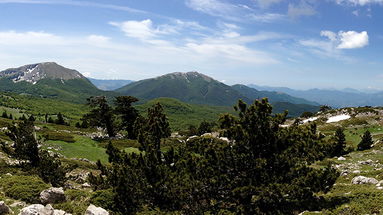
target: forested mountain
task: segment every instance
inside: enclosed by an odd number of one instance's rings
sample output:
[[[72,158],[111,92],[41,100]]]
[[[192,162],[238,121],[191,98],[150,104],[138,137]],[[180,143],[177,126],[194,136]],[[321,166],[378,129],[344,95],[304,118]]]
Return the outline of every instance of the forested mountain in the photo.
[[[127,85],[117,90],[116,91],[125,95],[131,95],[143,99],[152,99],[160,97],[166,97],[175,98],[185,102],[197,104],[203,104],[225,106],[235,104],[238,99],[243,99],[250,103],[250,100],[242,95],[240,93],[229,86],[217,81],[212,78],[197,72],[193,72],[181,73],[177,72],[164,75],[159,77],[138,81]]]

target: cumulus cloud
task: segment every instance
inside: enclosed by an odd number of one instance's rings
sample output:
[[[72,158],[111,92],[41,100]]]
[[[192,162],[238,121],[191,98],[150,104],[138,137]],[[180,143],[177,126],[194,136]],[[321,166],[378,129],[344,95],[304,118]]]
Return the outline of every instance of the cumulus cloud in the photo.
[[[368,33],[365,31],[359,33],[354,31],[349,31],[345,32],[340,32],[338,33],[338,37],[340,41],[340,43],[337,47],[337,48],[342,49],[349,49],[360,48],[364,47],[368,45],[369,41]]]
[[[145,19],[147,20],[137,21],[126,21],[121,23],[115,22],[110,22],[111,25],[119,27],[125,34],[126,36],[135,38],[140,39],[148,39],[154,37],[159,32],[158,30],[153,28],[151,19]]]
[[[340,31],[337,33],[330,31],[321,31],[320,35],[327,38],[329,40],[318,40],[314,39],[304,40],[299,41],[300,44],[304,46],[309,48],[314,53],[323,56],[346,60],[350,60],[342,55],[341,50],[346,49],[353,49],[360,48],[364,47],[368,45],[368,33],[365,31],[360,32],[352,31]]]

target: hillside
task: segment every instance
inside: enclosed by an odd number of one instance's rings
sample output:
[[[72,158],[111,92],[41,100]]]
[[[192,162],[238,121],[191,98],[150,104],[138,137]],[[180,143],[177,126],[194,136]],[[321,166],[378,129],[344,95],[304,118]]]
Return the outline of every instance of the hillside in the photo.
[[[78,103],[84,103],[88,97],[98,95],[107,95],[112,96],[117,94],[113,92],[106,92],[98,89],[78,71],[65,68],[53,62],[41,63],[28,65],[17,68],[9,69],[0,72],[0,91],[5,92],[11,92],[36,96],[47,98],[54,98],[66,101]]]
[[[118,89],[116,91],[125,95],[131,95],[146,100],[162,97],[166,97],[175,98],[184,102],[196,104],[203,104],[221,106],[226,106],[235,104],[240,97],[249,103],[249,99],[244,97],[238,92],[229,86],[217,81],[212,78],[197,72],[188,72],[186,73],[174,73],[168,74],[155,78],[148,79],[135,82]]]

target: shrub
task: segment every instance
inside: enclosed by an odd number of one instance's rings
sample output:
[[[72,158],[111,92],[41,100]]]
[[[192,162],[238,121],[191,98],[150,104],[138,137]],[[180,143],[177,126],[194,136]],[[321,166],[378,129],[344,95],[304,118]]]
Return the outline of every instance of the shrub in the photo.
[[[75,215],[83,215],[86,210],[86,209],[89,205],[90,194],[88,192],[80,190],[66,190],[65,194],[67,201],[65,202],[53,205],[54,209],[60,209],[66,211],[67,213],[71,213]]]
[[[0,183],[2,187],[5,194],[9,197],[16,199],[25,201],[29,203],[38,203],[39,201],[39,196],[40,192],[50,187],[48,184],[44,183],[44,181],[38,177],[36,176],[8,176],[1,179],[0,178]]]
[[[371,133],[367,130],[362,137],[362,139],[361,141],[358,145],[358,150],[360,151],[370,149],[372,144],[373,144]]]
[[[109,210],[113,209],[114,203],[114,194],[111,188],[106,190],[99,190],[94,192],[91,198],[91,203],[95,205]]]
[[[63,141],[66,142],[71,143],[75,142],[74,136],[68,133],[62,133],[53,131],[45,130],[43,133],[43,137],[47,140],[59,141]]]

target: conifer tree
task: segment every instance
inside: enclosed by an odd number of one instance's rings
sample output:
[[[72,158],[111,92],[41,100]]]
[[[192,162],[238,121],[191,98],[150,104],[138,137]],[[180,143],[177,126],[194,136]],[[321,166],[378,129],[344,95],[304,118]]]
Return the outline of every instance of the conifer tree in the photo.
[[[359,151],[370,149],[372,146],[373,142],[371,134],[367,129],[363,135],[361,140],[357,147]]]
[[[66,125],[66,123],[62,114],[61,113],[60,111],[57,115],[57,121],[56,119],[55,123],[61,125]]]
[[[138,101],[138,99],[134,97],[130,96],[117,96],[114,102],[115,106],[115,113],[120,116],[122,123],[121,121],[121,126],[128,134],[128,138],[132,139],[136,139],[136,136],[134,132],[134,123],[136,119],[139,115],[138,111],[132,106],[132,103],[134,103]]]
[[[32,166],[37,167],[39,163],[39,157],[38,142],[36,138],[35,133],[33,121],[25,120],[16,125],[14,125],[9,128],[10,131],[7,134],[12,141],[14,141],[14,156],[19,159],[29,160]]]
[[[114,137],[116,133],[114,126],[114,119],[113,110],[109,105],[107,101],[105,96],[98,96],[96,97],[92,97],[88,98],[88,102],[87,104],[92,108],[90,112],[84,116],[85,119],[89,121],[91,126],[98,126],[103,128],[106,129],[107,133],[109,137]]]
[[[342,128],[337,128],[334,136],[335,138],[335,147],[334,145],[332,156],[340,156],[344,154],[345,154],[346,141],[344,132]]]

